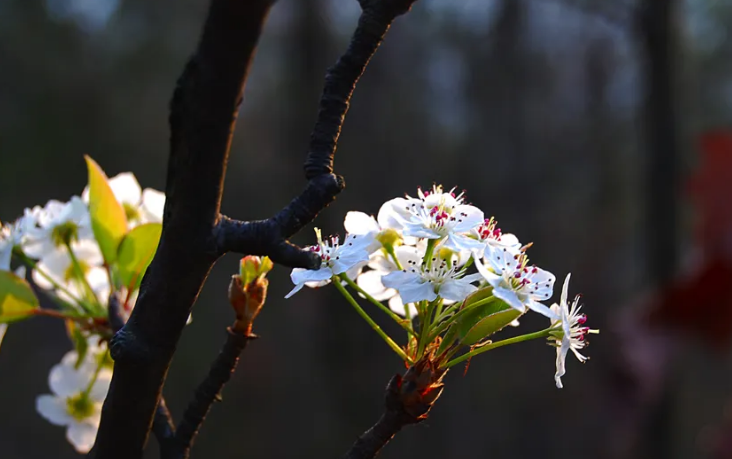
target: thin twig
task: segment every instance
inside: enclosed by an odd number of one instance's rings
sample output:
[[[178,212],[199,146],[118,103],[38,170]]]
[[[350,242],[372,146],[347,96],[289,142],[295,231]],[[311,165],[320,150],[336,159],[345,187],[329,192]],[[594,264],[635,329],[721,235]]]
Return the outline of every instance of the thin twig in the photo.
[[[152,431],[156,438],[159,444],[161,458],[171,457],[174,445],[173,442],[176,432],[172,416],[166,405],[165,399],[161,397],[160,401],[156,410],[153,422]]]
[[[204,421],[214,402],[220,400],[220,394],[224,386],[229,380],[236,368],[240,355],[246,347],[249,341],[258,337],[252,334],[245,335],[228,327],[227,340],[211,368],[206,378],[197,388],[193,399],[186,409],[174,437],[174,455],[164,457],[172,459],[185,459],[189,457],[190,449]]]

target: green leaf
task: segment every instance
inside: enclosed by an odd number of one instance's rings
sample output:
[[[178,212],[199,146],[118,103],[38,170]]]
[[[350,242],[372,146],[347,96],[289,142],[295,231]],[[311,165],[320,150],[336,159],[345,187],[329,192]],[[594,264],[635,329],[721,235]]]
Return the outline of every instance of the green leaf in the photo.
[[[89,186],[89,206],[92,228],[106,263],[111,264],[116,260],[119,243],[127,232],[127,220],[123,206],[118,202],[108,183],[107,176],[95,161],[89,157],[85,156],[88,168]]]
[[[461,344],[469,346],[478,342],[483,339],[488,337],[501,330],[523,314],[500,300],[496,300],[484,305],[475,308],[460,319],[456,325],[457,333],[460,338]]]
[[[9,323],[29,318],[39,307],[39,302],[28,282],[11,272],[0,270],[0,323]]]
[[[489,286],[474,292],[466,297],[457,314],[451,318],[447,319],[449,321],[455,321],[448,329],[444,335],[437,353],[438,356],[448,349],[458,337],[460,329],[460,325],[469,314],[472,318],[472,309],[476,303],[491,299],[493,292],[493,288]]]
[[[135,227],[123,238],[120,244],[117,259],[118,272],[123,285],[134,290],[138,287],[145,272],[154,257],[160,238],[163,226],[159,223],[150,223]]]

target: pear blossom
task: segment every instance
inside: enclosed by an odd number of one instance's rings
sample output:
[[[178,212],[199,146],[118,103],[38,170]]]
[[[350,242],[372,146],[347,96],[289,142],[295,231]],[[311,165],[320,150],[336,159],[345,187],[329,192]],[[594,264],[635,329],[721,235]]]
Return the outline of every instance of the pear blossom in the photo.
[[[162,222],[162,217],[165,201],[165,197],[164,193],[148,188],[143,191],[135,176],[130,172],[123,172],[109,179],[108,183],[116,199],[123,207],[130,226],[131,227],[147,223],[158,223]],[[89,188],[87,185],[82,194],[82,198],[87,204],[89,201]]]
[[[26,239],[29,229],[35,227],[38,215],[38,209],[34,210],[30,209],[25,209],[24,216],[12,223],[0,225],[0,270],[9,271],[12,254],[13,249],[22,245]]]
[[[521,244],[515,235],[508,233],[503,233],[497,225],[497,221],[492,217],[489,219],[485,219],[483,223],[470,231],[471,236],[482,244],[480,248],[476,250],[478,256],[482,258],[485,254],[485,250],[501,250],[504,248],[517,249],[521,248]]]
[[[333,236],[327,241],[322,240],[321,231],[316,227],[316,233],[319,244],[305,248],[318,254],[321,258],[321,266],[315,270],[309,270],[295,267],[291,273],[291,279],[295,286],[284,298],[289,298],[307,285],[311,287],[317,287],[327,284],[333,276],[352,270],[357,270],[369,260],[369,255],[366,249],[371,242],[370,238],[348,233],[342,245],[338,236]]]
[[[557,351],[555,381],[557,388],[563,388],[561,378],[565,373],[565,363],[567,354],[570,349],[580,362],[584,363],[588,358],[578,352],[589,344],[585,338],[587,334],[598,334],[600,330],[595,330],[584,326],[587,318],[585,314],[580,314],[581,305],[579,305],[580,295],[576,296],[571,306],[568,305],[568,286],[570,278],[569,273],[564,282],[560,303],[551,305],[552,311],[560,318],[550,321],[553,329],[550,333]]]
[[[468,236],[468,232],[479,226],[484,220],[484,213],[476,207],[465,204],[463,194],[457,195],[452,191],[445,193],[441,186],[435,185],[432,191],[423,191],[418,188],[418,198],[407,197],[393,199],[387,202],[393,212],[393,218],[391,223],[395,229],[401,230],[405,236],[432,239],[445,239],[444,243],[445,247],[458,252],[462,250],[480,250],[485,245]]]
[[[524,253],[519,250],[504,247],[500,250],[494,250],[486,252],[486,260],[491,270],[484,266],[479,257],[474,255],[475,265],[481,275],[493,288],[493,295],[520,312],[526,312],[526,307],[552,319],[556,319],[557,315],[539,301],[546,300],[552,295],[555,276],[551,273],[535,266],[527,266],[527,259]]]
[[[397,289],[385,287],[382,281],[382,277],[392,272],[399,270],[392,257],[383,250],[379,250],[371,255],[368,265],[371,270],[361,273],[356,279],[358,286],[375,299],[379,301],[383,301],[388,300],[388,305],[392,311],[402,316],[406,316],[406,309]],[[395,248],[394,252],[401,265],[407,265],[409,260],[421,259],[424,253],[424,249],[421,250],[416,247],[408,246],[399,246]],[[417,314],[417,309],[412,303],[409,306],[410,317],[414,318]]]
[[[67,204],[54,200],[49,201],[43,209],[33,209],[37,216],[37,225],[28,228],[26,232],[26,238],[23,249],[26,254],[33,258],[40,258],[54,249],[75,241],[93,238],[89,213],[87,206],[78,196],[74,196]]]
[[[85,292],[68,250],[64,248],[58,248],[49,252],[37,263],[35,268],[32,272],[32,278],[39,287],[50,290],[54,289],[54,283],[62,286],[77,298],[71,298],[63,291],[56,292],[62,300],[73,302],[79,298],[83,297]],[[97,243],[93,240],[85,239],[71,244],[70,246],[89,285],[100,300],[106,301],[110,288],[106,271],[102,266],[103,258]]]
[[[53,394],[40,395],[36,399],[36,408],[40,415],[53,424],[66,427],[66,438],[79,453],[87,453],[93,446],[101,417],[102,403],[108,391],[112,375],[112,370],[102,363],[99,348],[92,347],[77,368],[78,354],[74,351],[67,353],[59,364],[55,365],[50,372],[48,382]]]
[[[471,284],[481,279],[480,274],[465,275],[452,260],[447,260],[435,257],[431,265],[427,266],[421,258],[414,257],[407,260],[403,270],[392,272],[382,277],[382,282],[385,287],[394,289],[398,291],[403,302],[412,303],[424,300],[432,301],[436,299],[438,295],[445,300],[456,301],[461,301],[478,288]]]

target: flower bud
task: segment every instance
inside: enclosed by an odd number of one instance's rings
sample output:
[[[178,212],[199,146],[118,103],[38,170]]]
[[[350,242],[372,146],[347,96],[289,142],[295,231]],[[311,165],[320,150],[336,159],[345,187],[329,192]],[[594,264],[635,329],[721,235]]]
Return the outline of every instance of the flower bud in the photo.
[[[266,299],[268,284],[266,275],[274,265],[268,257],[247,256],[241,260],[240,269],[240,274],[232,276],[228,292],[230,302],[236,314],[236,319],[232,328],[248,336],[250,335],[253,321],[261,310]]]
[[[241,258],[240,267],[240,277],[243,285],[247,285],[254,281],[256,278],[263,277],[273,268],[273,264],[269,257],[249,256]]]

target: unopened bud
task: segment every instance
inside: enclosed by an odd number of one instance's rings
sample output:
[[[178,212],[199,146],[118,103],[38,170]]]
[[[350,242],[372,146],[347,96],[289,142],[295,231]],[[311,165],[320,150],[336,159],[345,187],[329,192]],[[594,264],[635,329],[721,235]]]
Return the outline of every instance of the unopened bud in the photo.
[[[240,274],[232,276],[228,293],[230,302],[236,314],[236,319],[232,328],[248,336],[250,335],[253,321],[261,310],[266,299],[268,281],[265,276],[272,268],[272,262],[266,257],[262,258],[249,256],[243,258],[241,263]]]
[[[243,285],[247,285],[254,281],[256,278],[263,277],[273,268],[273,264],[269,257],[249,256],[241,258],[240,267],[240,276]]]

